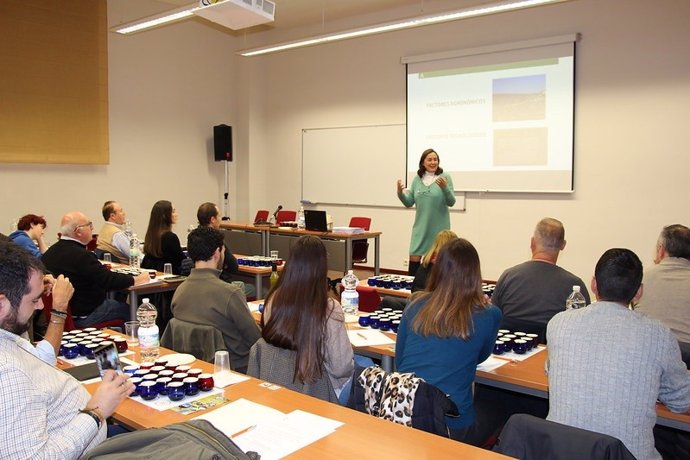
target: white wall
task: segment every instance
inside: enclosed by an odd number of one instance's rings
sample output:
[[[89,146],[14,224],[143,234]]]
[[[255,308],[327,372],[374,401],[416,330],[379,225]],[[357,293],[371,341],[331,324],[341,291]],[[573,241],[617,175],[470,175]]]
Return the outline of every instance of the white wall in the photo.
[[[223,189],[222,163],[213,163],[209,147],[213,125],[226,122],[234,127],[236,159],[231,165],[230,216],[236,220],[250,220],[257,208],[274,209],[277,204],[296,209],[300,198],[301,130],[307,128],[400,123],[405,122],[405,72],[399,57],[579,32],[583,34],[577,50],[575,194],[570,195],[468,194],[466,213],[452,212],[452,228],[478,246],[485,278],[497,278],[504,268],[529,257],[529,237],[535,223],[543,216],[553,216],[565,222],[568,245],[560,260],[563,266],[588,279],[596,260],[606,247],[630,247],[649,265],[659,228],[668,223],[690,223],[684,200],[689,195],[688,112],[690,105],[690,64],[685,47],[690,40],[690,2],[683,0],[575,0],[563,4],[329,44],[255,58],[239,58],[233,53],[259,37],[236,36],[192,20],[128,37],[109,34],[110,122],[111,163],[106,166],[0,165],[0,231],[7,232],[10,218],[33,212],[47,215],[52,236],[61,215],[71,209],[82,209],[98,222],[101,202],[114,198],[120,200],[142,234],[153,202],[159,199],[172,199],[180,213],[179,235],[193,222],[196,208],[203,200],[220,201]],[[406,256],[414,212],[401,208],[352,208],[328,206],[338,225],[346,223],[351,215],[371,215],[375,229],[382,231],[382,266],[400,269]],[[129,0],[108,0],[111,23],[144,16],[162,4]],[[324,165],[324,174],[338,174],[338,165]],[[354,178],[352,186],[367,187]]]
[[[568,245],[559,262],[587,280],[591,276],[595,262],[604,250],[615,245],[634,249],[646,264],[650,264],[656,238],[663,225],[676,222],[690,224],[684,200],[690,189],[687,125],[690,97],[690,67],[686,47],[690,39],[690,2],[679,0],[644,1],[640,0],[578,0],[568,3],[336,43],[248,59],[253,81],[264,90],[262,99],[251,101],[247,110],[258,113],[256,122],[264,131],[250,133],[252,160],[263,167],[247,171],[254,184],[278,180],[281,185],[260,191],[263,200],[252,200],[252,206],[272,208],[279,203],[296,209],[300,197],[301,129],[405,122],[405,69],[399,62],[401,56],[465,48],[579,32],[583,35],[577,49],[575,168],[575,192],[571,195],[498,194],[468,194],[466,213],[452,212],[452,229],[476,244],[482,260],[484,277],[496,279],[504,269],[529,257],[529,236],[540,217],[553,216],[565,222]],[[382,266],[400,269],[407,254],[413,210],[327,206],[338,224],[345,224],[351,215],[371,215],[374,228],[382,231]],[[338,174],[338,165],[324,165],[323,174]],[[353,178],[353,187],[367,187]]]

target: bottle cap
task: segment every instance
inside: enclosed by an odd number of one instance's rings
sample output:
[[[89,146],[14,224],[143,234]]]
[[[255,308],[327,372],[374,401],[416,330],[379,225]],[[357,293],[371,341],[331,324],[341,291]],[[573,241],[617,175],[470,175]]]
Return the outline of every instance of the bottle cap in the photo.
[[[143,298],[142,301],[142,303],[149,303],[149,298]]]

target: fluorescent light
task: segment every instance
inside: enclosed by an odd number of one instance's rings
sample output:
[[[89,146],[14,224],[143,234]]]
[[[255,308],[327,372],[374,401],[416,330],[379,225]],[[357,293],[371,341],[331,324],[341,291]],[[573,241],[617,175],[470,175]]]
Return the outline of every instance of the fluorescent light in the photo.
[[[386,23],[329,34],[263,47],[256,48],[237,52],[241,55],[247,57],[277,52],[302,47],[357,37],[428,25],[515,10],[568,1],[571,0],[513,0],[509,1],[497,2],[480,6],[426,16],[395,22]]]
[[[193,15],[195,10],[199,9],[197,3],[193,4],[155,15],[134,21],[111,28],[112,31],[122,34],[127,34],[154,27],[187,18]]]
[[[122,34],[128,34],[184,19],[196,15],[234,30],[238,30],[249,27],[274,21],[275,4],[269,0],[202,0],[202,1],[116,26],[109,30]]]

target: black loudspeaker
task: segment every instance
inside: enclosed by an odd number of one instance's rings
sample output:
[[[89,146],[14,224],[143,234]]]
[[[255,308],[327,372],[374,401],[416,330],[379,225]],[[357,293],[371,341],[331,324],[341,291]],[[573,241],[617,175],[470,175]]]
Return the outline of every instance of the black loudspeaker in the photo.
[[[223,124],[221,125],[214,126],[214,157],[215,161],[232,161],[233,154],[232,135],[232,127]]]

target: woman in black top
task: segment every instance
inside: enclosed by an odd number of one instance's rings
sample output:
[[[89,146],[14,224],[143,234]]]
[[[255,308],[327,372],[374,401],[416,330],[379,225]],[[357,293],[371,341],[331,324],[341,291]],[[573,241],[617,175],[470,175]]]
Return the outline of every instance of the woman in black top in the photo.
[[[153,269],[163,272],[165,263],[170,263],[174,274],[180,274],[181,263],[184,258],[179,239],[176,234],[172,232],[172,227],[177,221],[177,214],[176,210],[170,201],[165,200],[161,200],[155,203],[151,211],[150,218],[144,244],[144,258],[141,264],[142,268]]]

